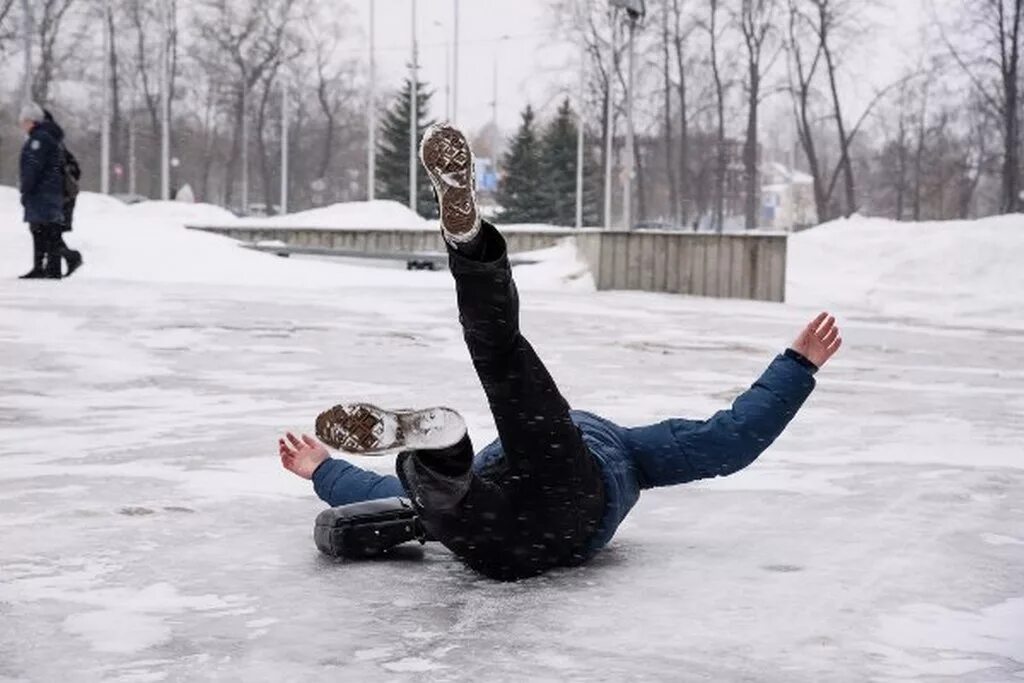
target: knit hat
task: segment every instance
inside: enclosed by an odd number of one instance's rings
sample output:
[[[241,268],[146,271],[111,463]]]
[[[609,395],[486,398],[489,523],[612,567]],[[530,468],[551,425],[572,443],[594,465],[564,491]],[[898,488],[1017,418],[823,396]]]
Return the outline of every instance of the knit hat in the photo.
[[[19,121],[28,121],[39,122],[43,121],[45,115],[43,109],[37,104],[33,102],[27,102],[20,108]]]

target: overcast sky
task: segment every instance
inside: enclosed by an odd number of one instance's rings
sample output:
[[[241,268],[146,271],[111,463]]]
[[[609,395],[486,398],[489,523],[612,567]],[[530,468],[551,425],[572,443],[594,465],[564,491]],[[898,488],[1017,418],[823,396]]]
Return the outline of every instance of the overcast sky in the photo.
[[[536,107],[544,107],[560,83],[567,88],[575,87],[575,75],[565,67],[575,60],[575,50],[552,31],[547,8],[549,0],[460,0],[460,66],[458,122],[474,129],[491,120],[495,62],[498,70],[498,123],[508,131],[517,124],[519,112],[528,101]],[[895,79],[920,43],[920,29],[926,24],[925,0],[880,0],[869,17],[874,28],[864,39],[865,48],[857,57],[858,77],[848,80],[852,107],[858,99],[870,97],[872,88]],[[375,2],[378,76],[382,88],[395,88],[406,71],[411,43],[411,0],[349,0],[360,26],[354,33],[369,35],[369,2]],[[417,0],[417,21],[422,77],[437,89],[432,113],[437,117],[444,117],[445,55],[451,48],[454,0]]]

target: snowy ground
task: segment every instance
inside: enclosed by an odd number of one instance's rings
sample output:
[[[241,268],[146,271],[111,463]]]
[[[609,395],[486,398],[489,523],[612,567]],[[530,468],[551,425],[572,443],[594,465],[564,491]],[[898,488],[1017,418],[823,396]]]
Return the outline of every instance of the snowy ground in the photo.
[[[787,434],[750,469],[728,479],[646,493],[609,548],[590,565],[511,585],[495,584],[470,573],[435,546],[385,562],[337,563],[319,557],[311,540],[312,520],[321,507],[308,486],[279,469],[274,442],[281,429],[310,429],[315,412],[341,399],[362,398],[393,405],[445,403],[465,411],[478,447],[494,436],[483,398],[462,348],[448,276],[297,261],[243,252],[219,237],[178,233],[150,206],[146,225],[130,210],[87,198],[82,224],[69,240],[88,249],[82,273],[63,283],[13,281],[28,259],[24,229],[11,222],[0,237],[0,681],[385,680],[711,680],[715,681],[1024,680],[1024,320],[1011,300],[985,299],[1005,316],[906,305],[909,317],[848,294],[852,285],[816,288],[824,304],[840,303],[847,345]],[[708,414],[736,395],[812,313],[810,275],[825,249],[809,263],[793,244],[794,304],[785,306],[632,293],[593,293],[560,251],[547,264],[522,270],[524,327],[573,404],[629,423]],[[387,472],[390,461],[360,462]]]

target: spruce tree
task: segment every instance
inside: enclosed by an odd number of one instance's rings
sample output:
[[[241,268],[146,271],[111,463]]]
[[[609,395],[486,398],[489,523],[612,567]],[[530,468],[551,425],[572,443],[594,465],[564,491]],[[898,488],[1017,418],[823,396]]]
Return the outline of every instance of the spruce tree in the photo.
[[[522,114],[522,122],[501,163],[502,177],[495,197],[502,208],[500,220],[507,223],[521,223],[546,222],[550,212],[544,204],[546,200],[543,190],[544,179],[541,173],[540,147],[534,128],[535,115],[529,104]]]
[[[376,197],[383,199],[391,199],[408,206],[409,198],[409,161],[410,145],[409,134],[411,110],[411,80],[407,77],[402,89],[390,106],[383,114],[379,131],[376,164]],[[423,217],[438,217],[437,209],[430,183],[421,165],[417,170],[417,212]],[[425,83],[417,81],[417,154],[419,142],[425,130],[432,122],[429,118],[429,107],[433,91],[428,91]]]
[[[544,222],[567,226],[574,226],[576,217],[576,180],[578,132],[577,118],[567,98],[559,108],[554,119],[546,127],[540,141],[540,167],[543,180],[542,191],[544,198],[541,204],[545,211]],[[592,144],[584,147],[583,221],[586,226],[598,225],[600,213],[600,196],[601,180]]]
[[[541,140],[541,172],[545,180],[542,190],[545,198],[544,205],[547,210],[547,222],[565,226],[575,225],[577,148],[577,129],[568,99],[559,108],[555,117],[546,127]]]

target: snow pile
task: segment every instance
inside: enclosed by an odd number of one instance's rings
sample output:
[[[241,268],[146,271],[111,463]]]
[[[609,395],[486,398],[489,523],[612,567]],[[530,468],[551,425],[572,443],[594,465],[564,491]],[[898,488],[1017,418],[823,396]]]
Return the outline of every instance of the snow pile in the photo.
[[[82,250],[86,266],[74,277],[141,282],[189,283],[236,286],[296,287],[317,289],[347,287],[451,287],[451,278],[444,272],[407,272],[395,263],[375,261],[357,265],[333,261],[295,258],[287,259],[242,248],[237,242],[221,236],[184,229],[187,224],[227,224],[238,221],[225,209],[205,204],[153,201],[129,205],[107,196],[93,193],[80,194],[73,231],[67,238],[70,247]],[[7,218],[0,232],[0,274],[8,279],[28,270],[31,264],[31,237],[22,219],[19,194],[15,188],[0,186],[0,215]],[[529,255],[543,262],[516,268],[523,285],[536,289],[593,287],[570,245]],[[432,225],[394,202],[375,202],[329,207],[304,214],[343,217],[350,225],[387,224],[390,216],[409,214],[425,226]],[[404,217],[406,228],[413,225],[408,215]],[[365,220],[360,220],[360,210],[365,210]]]
[[[998,317],[1004,322],[1024,322],[1024,216],[1010,215],[971,221],[908,223],[860,217],[835,221],[793,236],[790,241],[787,288],[787,300],[796,304],[860,310],[895,317],[942,319],[951,323],[963,318]]]
[[[194,224],[213,225],[240,225],[258,227],[280,227],[323,229],[432,229],[436,227],[436,221],[424,219],[401,203],[389,200],[377,200],[373,201],[340,203],[320,208],[278,216],[238,219],[232,216],[226,220],[212,219],[204,223],[199,219]]]

